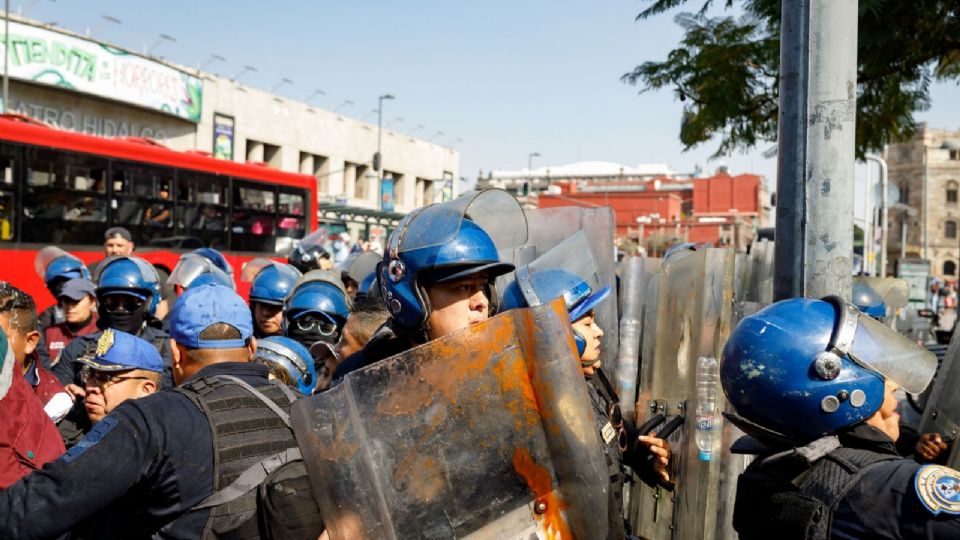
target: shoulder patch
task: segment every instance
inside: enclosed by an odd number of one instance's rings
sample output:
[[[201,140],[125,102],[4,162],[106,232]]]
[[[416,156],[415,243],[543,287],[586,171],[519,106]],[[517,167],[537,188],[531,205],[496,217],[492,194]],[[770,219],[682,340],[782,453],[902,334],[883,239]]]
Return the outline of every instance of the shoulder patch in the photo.
[[[936,515],[942,513],[960,515],[960,472],[948,467],[940,465],[926,465],[919,468],[916,474],[914,485],[917,495],[923,505],[931,512]]]
[[[119,422],[115,417],[107,416],[95,424],[82,440],[68,450],[61,458],[65,463],[69,463],[84,453],[85,451],[94,446],[116,426]]]

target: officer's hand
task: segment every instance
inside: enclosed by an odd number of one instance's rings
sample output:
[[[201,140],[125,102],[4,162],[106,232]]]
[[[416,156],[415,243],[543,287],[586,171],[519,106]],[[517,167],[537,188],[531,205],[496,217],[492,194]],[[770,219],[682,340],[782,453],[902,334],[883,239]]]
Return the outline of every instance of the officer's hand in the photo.
[[[75,384],[69,384],[65,386],[65,390],[69,393],[75,402],[79,398],[85,398],[85,389]]]
[[[669,462],[671,454],[669,443],[667,440],[661,439],[651,436],[641,436],[637,439],[647,446],[649,451],[653,456],[653,461],[652,463],[654,472],[665,482],[669,482],[670,478],[668,470]]]
[[[939,433],[926,433],[921,435],[915,447],[917,454],[926,461],[933,461],[943,452],[947,450],[948,446]]]

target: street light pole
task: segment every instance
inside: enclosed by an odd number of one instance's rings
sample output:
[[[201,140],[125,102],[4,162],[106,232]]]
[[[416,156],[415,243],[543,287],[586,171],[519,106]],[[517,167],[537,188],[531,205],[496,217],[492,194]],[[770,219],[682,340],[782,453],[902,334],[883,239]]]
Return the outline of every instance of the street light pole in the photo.
[[[888,211],[889,207],[888,192],[888,169],[886,161],[880,156],[867,154],[864,158],[868,161],[873,161],[877,163],[879,167],[880,176],[881,198],[880,228],[881,236],[881,241],[879,267],[879,277],[886,277],[887,267],[888,248],[887,244],[889,235],[888,226]]]
[[[390,100],[394,99],[394,96],[390,94],[386,94],[379,96],[378,101],[377,118],[378,116],[378,131],[377,150],[374,161],[374,167],[378,175],[378,184],[382,183],[383,177],[382,156],[381,152],[382,146],[382,108],[384,100]]]
[[[159,39],[150,48],[146,50],[145,54],[149,56],[156,48],[166,41],[176,42],[175,38],[169,35],[161,33],[162,34],[158,34]]]

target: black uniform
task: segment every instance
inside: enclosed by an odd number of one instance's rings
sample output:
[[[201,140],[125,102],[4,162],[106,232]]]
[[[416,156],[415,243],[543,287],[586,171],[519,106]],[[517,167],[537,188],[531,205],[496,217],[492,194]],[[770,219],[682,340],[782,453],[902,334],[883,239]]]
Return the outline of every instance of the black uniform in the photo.
[[[80,384],[79,376],[82,365],[78,360],[83,355],[93,355],[102,331],[77,337],[70,342],[62,351],[58,362],[52,366],[51,371],[62,384]],[[164,370],[161,382],[162,388],[169,388],[174,386],[172,375],[171,355],[169,348],[169,334],[165,331],[158,327],[160,322],[151,318],[136,335],[154,345],[160,354],[164,364]]]
[[[619,409],[619,398],[602,370],[598,369],[587,379],[590,398],[596,426],[602,442],[610,483],[608,505],[610,530],[609,538],[621,539],[626,537],[626,530],[623,512],[623,487],[625,475],[624,465],[630,466],[643,482],[654,487],[661,480],[653,466],[654,461],[646,458],[651,455],[647,446],[636,439],[642,434],[632,422],[622,418]],[[621,450],[621,445],[627,446],[625,450]],[[623,425],[619,429],[614,425]],[[614,414],[614,407],[618,408]]]
[[[734,526],[741,539],[838,538],[846,539],[875,538],[960,538],[960,516],[944,511],[937,514],[927,509],[922,488],[915,484],[918,473],[924,466],[898,455],[892,440],[874,427],[862,423],[839,435],[840,447],[831,450],[823,456],[811,456],[812,462],[790,449],[771,450],[758,457],[739,478],[734,514]]]
[[[269,407],[247,393],[205,402],[212,415],[227,414],[229,422],[215,435],[213,425],[194,399],[208,389],[240,386],[224,382],[223,376],[233,376],[266,395],[285,412],[289,406],[289,392],[268,381],[268,369],[265,365],[249,363],[222,363],[205,366],[181,387],[123,403],[96,425],[83,441],[61,457],[0,493],[0,538],[51,538],[73,530],[86,538],[139,538],[153,535],[166,538],[199,538],[205,532],[231,522],[227,504],[195,508],[217,491],[223,488],[264,455],[271,455],[296,445],[291,432]],[[182,393],[184,387],[195,389],[199,394]],[[212,513],[224,521],[208,520]]]

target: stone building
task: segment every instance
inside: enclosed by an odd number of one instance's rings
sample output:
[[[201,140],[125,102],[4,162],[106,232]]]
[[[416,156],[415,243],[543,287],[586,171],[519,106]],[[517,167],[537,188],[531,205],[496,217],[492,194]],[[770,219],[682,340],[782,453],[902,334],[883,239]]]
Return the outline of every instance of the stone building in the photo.
[[[930,259],[932,275],[948,281],[957,279],[960,256],[960,203],[957,198],[960,187],[960,131],[938,130],[921,125],[916,136],[909,141],[889,145],[886,155],[890,182],[900,189],[900,201],[890,201],[888,247],[888,272],[894,272],[901,257]]]
[[[385,235],[400,215],[422,205],[451,198],[456,194],[459,165],[459,151],[391,129],[382,129],[383,178],[392,179],[382,183],[371,162],[379,144],[376,117],[371,123],[134,51],[46,24],[11,15],[10,28],[10,95],[3,112],[24,114],[58,128],[103,136],[146,137],[175,150],[207,152],[220,159],[256,162],[287,171],[316,176],[321,221],[347,227],[355,238]]]

